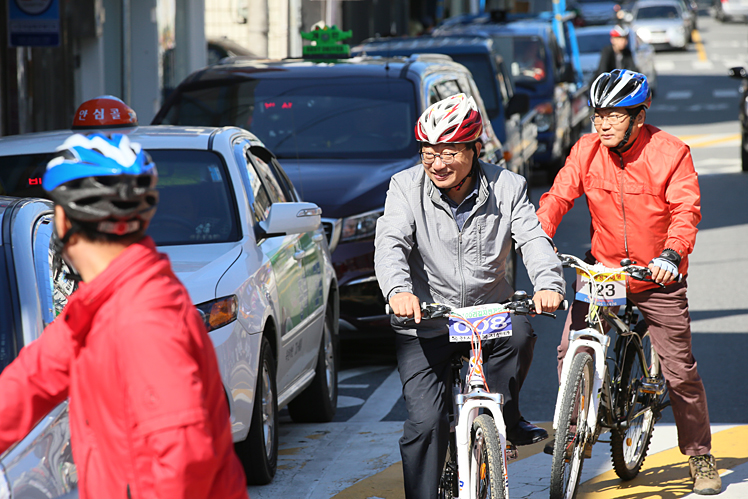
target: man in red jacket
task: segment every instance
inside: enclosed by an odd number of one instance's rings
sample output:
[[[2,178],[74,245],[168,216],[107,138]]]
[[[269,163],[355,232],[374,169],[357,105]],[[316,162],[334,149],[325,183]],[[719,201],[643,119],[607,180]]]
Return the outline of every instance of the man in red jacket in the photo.
[[[157,207],[156,169],[149,156],[123,135],[73,135],[60,147],[61,155],[49,162],[42,184],[55,203],[53,246],[83,279],[58,318],[46,328],[40,338],[27,345],[0,376],[0,453],[24,437],[43,416],[68,397],[72,451],[78,472],[80,498],[217,498],[248,499],[244,473],[233,447],[228,408],[212,342],[186,290],[174,274],[167,257],[158,253],[152,240],[143,235]]]
[[[679,273],[686,275],[689,255],[694,247],[698,223],[701,219],[699,184],[688,146],[678,139],[644,122],[651,99],[646,77],[633,71],[617,69],[600,75],[590,87],[590,105],[596,109],[592,118],[597,134],[584,135],[574,147],[550,190],[542,196],[537,214],[544,230],[551,238],[576,198],[586,194],[592,222],[591,257],[609,267],[619,267],[622,259],[627,258],[635,262],[648,262],[654,281],[668,285],[662,289],[651,283],[628,280],[627,296],[639,309],[649,327],[652,342],[660,358],[678,431],[679,447],[682,453],[689,456],[690,471],[694,481],[694,492],[701,494],[718,494],[722,488],[714,457],[710,454],[711,436],[706,394],[692,353],[686,282],[674,282]],[[568,315],[561,344],[558,349],[559,365],[563,360],[568,344],[569,329],[579,330],[585,327],[586,303],[575,301]]]

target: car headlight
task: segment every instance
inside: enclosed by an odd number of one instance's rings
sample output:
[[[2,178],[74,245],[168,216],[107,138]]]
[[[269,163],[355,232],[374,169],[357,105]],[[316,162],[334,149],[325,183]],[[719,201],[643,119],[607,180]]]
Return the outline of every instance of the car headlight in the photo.
[[[234,295],[233,295],[195,305],[202,317],[208,332],[217,329],[233,322],[237,319],[238,303],[238,298]]]
[[[651,36],[651,32],[648,28],[642,27],[643,28],[639,28],[636,32],[638,36],[645,40],[649,40]]]
[[[380,209],[345,218],[343,218],[340,242],[359,240],[374,237],[376,228],[376,223],[379,217],[383,216],[383,210]]]

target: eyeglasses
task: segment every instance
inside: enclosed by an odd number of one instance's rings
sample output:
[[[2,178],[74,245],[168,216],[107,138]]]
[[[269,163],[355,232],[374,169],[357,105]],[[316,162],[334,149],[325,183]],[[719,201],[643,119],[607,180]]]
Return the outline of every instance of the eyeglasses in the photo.
[[[423,164],[429,165],[433,163],[438,156],[441,160],[444,165],[449,165],[453,163],[455,159],[455,157],[463,151],[459,151],[455,153],[446,152],[439,154],[428,152],[421,152],[420,154]]]
[[[611,125],[617,125],[623,122],[630,115],[626,114],[611,114],[603,116],[596,114],[590,117],[590,121],[595,125],[599,125],[603,124],[605,120]]]

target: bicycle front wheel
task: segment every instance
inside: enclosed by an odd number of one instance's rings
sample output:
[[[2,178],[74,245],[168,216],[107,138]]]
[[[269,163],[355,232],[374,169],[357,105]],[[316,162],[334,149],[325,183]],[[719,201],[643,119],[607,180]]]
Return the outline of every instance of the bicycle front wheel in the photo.
[[[505,499],[505,473],[501,446],[493,419],[487,414],[482,414],[474,419],[471,442],[471,474],[472,482],[476,488],[476,499]]]
[[[649,365],[653,379],[662,379],[655,353],[652,348],[649,335],[647,331],[642,337],[642,352],[637,349],[633,341],[625,345],[624,359],[621,371],[620,386],[615,404],[619,421],[624,426],[611,432],[611,450],[614,469],[617,475],[623,480],[631,480],[637,476],[646,457],[652,434],[655,419],[652,406],[658,404],[659,396],[641,391],[641,383],[647,380],[643,365]]]
[[[591,401],[593,378],[593,358],[587,353],[579,353],[574,356],[562,399],[562,403],[555,439],[550,486],[550,499],[572,499],[576,496],[582,470],[586,441],[587,426],[586,421]]]

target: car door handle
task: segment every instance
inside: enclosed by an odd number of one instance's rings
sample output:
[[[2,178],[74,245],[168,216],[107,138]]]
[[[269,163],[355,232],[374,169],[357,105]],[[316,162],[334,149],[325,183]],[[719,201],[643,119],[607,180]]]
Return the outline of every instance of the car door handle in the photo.
[[[323,234],[321,234],[317,233],[319,234],[315,234],[312,236],[312,240],[317,243],[323,242],[322,241],[324,237]]]
[[[296,251],[293,255],[294,259],[298,260],[302,260],[306,255],[306,251],[302,250],[298,250],[300,251]]]

